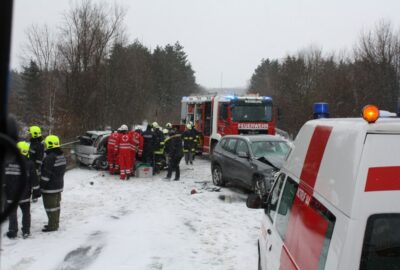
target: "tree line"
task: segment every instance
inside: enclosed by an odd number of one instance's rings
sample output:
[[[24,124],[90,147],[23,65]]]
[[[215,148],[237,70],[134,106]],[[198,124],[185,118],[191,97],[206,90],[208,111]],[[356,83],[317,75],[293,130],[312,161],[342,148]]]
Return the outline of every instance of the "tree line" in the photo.
[[[322,101],[329,103],[331,117],[359,117],[363,106],[370,104],[376,104],[380,109],[397,112],[400,81],[400,31],[395,32],[390,22],[380,21],[373,30],[362,33],[352,52],[347,55],[335,53],[323,54],[321,49],[313,47],[308,48],[292,55],[288,55],[283,59],[263,59],[260,64],[255,70],[251,78],[248,92],[271,96],[277,109],[278,126],[293,135],[297,134],[300,128],[307,120],[312,119],[312,109],[313,103]]]
[[[194,73],[183,47],[178,43],[159,46],[152,50],[137,41],[128,44],[124,28],[125,9],[117,4],[94,3],[90,0],[83,0],[64,12],[62,21],[53,32],[48,25],[33,25],[26,31],[27,41],[25,48],[25,62],[21,71],[11,71],[10,112],[15,115],[21,126],[39,125],[48,131],[70,138],[88,129],[94,129],[108,125],[114,128],[118,127],[123,123],[130,125],[140,123],[145,119],[150,121],[173,122],[179,118],[181,96],[203,91],[196,81]]]

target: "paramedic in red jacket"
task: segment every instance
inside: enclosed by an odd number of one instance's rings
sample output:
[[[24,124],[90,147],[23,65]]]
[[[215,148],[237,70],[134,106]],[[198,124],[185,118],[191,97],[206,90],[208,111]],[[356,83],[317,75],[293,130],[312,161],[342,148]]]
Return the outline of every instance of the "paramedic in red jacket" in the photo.
[[[142,135],[138,132],[134,131],[130,131],[129,133],[132,140],[133,145],[131,153],[132,160],[131,175],[133,176],[135,171],[136,157],[141,158],[143,150],[143,140],[144,142]]]
[[[109,172],[110,174],[114,174],[118,172],[119,168],[118,162],[118,158],[116,155],[115,147],[117,139],[118,139],[119,135],[115,130],[108,138],[107,149],[107,159],[109,166]]]
[[[122,125],[119,129],[119,135],[117,141],[116,140],[115,150],[118,156],[120,171],[120,179],[122,180],[129,179],[130,176],[132,172],[133,164],[133,157],[132,152],[134,148],[133,138],[132,133],[128,133],[128,128],[126,125]]]

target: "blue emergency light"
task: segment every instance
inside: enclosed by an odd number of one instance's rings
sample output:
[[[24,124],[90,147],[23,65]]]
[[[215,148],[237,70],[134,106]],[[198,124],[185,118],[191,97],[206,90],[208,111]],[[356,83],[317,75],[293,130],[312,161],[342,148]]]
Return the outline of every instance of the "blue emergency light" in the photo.
[[[322,102],[318,102],[313,104],[313,113],[314,119],[325,118],[329,118],[329,107],[328,103]]]
[[[228,95],[224,96],[224,97],[229,100],[233,100],[237,99],[236,96],[232,95]]]

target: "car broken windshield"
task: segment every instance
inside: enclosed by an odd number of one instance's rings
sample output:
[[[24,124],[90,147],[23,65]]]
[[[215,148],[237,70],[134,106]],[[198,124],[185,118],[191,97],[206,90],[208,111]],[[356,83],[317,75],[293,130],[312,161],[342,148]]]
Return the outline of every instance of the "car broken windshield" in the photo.
[[[280,141],[256,141],[251,144],[251,146],[253,153],[256,158],[265,157],[272,157],[284,159],[288,153],[290,149],[290,148],[286,142]]]

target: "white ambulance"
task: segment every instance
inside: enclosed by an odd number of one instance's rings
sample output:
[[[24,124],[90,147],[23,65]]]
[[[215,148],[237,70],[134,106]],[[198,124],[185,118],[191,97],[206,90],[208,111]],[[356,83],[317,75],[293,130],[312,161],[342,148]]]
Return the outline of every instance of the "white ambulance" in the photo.
[[[294,147],[276,180],[266,201],[261,201],[255,196],[249,196],[247,204],[250,208],[264,208],[263,219],[258,243],[259,261],[259,269],[278,270],[318,270],[323,269],[334,270],[400,270],[400,118],[379,118],[379,110],[375,107],[369,107],[364,111],[366,119],[324,119],[308,121],[301,129],[294,143]]]

